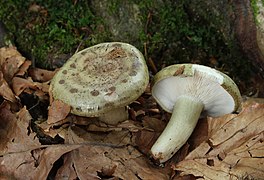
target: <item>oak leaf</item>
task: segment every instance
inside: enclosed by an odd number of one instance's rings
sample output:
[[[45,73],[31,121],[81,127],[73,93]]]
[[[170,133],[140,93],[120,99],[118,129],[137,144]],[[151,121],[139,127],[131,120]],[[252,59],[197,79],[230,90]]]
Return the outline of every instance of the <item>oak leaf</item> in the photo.
[[[2,155],[8,153],[24,151],[30,149],[35,148],[40,146],[40,144],[37,138],[35,138],[36,134],[32,132],[31,131],[29,125],[30,125],[30,121],[32,118],[28,111],[27,111],[25,107],[22,108],[18,113],[14,114],[10,109],[10,105],[7,103],[0,105],[0,120],[1,128],[0,126],[1,131],[0,136],[1,141],[0,148],[0,155]]]
[[[70,113],[71,107],[71,106],[59,100],[56,100],[52,102],[48,112],[48,116],[47,123],[50,124],[58,122],[66,118],[66,116]]]
[[[42,82],[46,82],[51,80],[56,72],[58,71],[54,70],[56,71],[45,70],[47,69],[35,68],[30,68],[28,72],[30,76],[31,76],[34,81]]]
[[[5,80],[9,83],[10,83],[13,77],[19,70],[20,66],[24,63],[26,59],[17,51],[16,47],[2,47],[4,48],[0,48],[0,63],[1,69],[4,75]]]
[[[83,145],[81,147],[72,151],[64,156],[64,162],[67,162],[58,170],[60,178],[62,173],[67,177],[74,176],[73,169],[70,167],[74,167],[76,174],[79,179],[101,179],[99,178],[109,177],[125,179],[169,179],[170,175],[170,167],[162,168],[154,165],[141,153],[134,147],[133,136],[128,130],[118,131],[114,131],[107,133],[90,133],[77,127],[73,127],[69,129],[67,138],[65,138],[66,143]]]
[[[176,170],[181,172],[181,175],[186,175],[191,174],[202,179],[234,179],[251,178],[260,179],[264,177],[264,147],[263,143],[264,135],[264,104],[252,103],[248,104],[238,115],[232,114],[217,118],[208,118],[208,140],[203,142],[195,149],[182,161],[172,167]]]
[[[15,96],[15,95],[10,87],[6,81],[3,76],[3,74],[0,70],[0,96],[1,96],[5,99],[12,102],[16,102],[17,100]]]

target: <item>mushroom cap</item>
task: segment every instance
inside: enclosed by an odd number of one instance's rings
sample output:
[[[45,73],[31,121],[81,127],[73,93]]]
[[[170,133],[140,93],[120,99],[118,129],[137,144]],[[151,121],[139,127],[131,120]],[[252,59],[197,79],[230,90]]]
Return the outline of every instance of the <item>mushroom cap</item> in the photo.
[[[194,64],[175,64],[177,65],[172,65],[165,68],[160,71],[155,75],[152,88],[152,95],[156,100],[161,107],[166,111],[171,113],[173,110],[173,108],[179,97],[186,96],[193,98],[203,103],[204,109],[209,116],[215,117],[226,114],[230,113],[237,110],[240,105],[241,101],[241,96],[238,88],[232,79],[223,73],[212,68],[206,66]]]
[[[73,55],[55,75],[51,81],[50,92],[54,99],[58,99],[71,106],[71,113],[82,116],[93,117],[99,116],[111,110],[112,109],[128,105],[139,97],[145,90],[149,81],[149,75],[145,60],[141,52],[136,48],[130,44],[118,42],[111,42],[107,43],[102,43],[83,50]]]

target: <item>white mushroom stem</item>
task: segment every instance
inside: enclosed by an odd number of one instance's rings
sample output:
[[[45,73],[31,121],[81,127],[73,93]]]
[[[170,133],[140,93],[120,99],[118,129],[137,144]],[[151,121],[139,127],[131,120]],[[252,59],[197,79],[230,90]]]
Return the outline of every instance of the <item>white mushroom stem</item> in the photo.
[[[186,142],[192,133],[198,121],[200,115],[204,107],[203,103],[199,101],[194,98],[186,96],[183,96],[179,98],[174,106],[171,118],[168,123],[166,127],[153,146],[152,145],[151,151],[152,157],[162,163],[166,161],[172,157]]]
[[[127,107],[119,107],[121,108],[117,108],[113,109],[110,111],[106,113],[105,113],[99,117],[99,120],[107,124],[113,125],[117,125],[119,123],[128,119],[128,112]]]

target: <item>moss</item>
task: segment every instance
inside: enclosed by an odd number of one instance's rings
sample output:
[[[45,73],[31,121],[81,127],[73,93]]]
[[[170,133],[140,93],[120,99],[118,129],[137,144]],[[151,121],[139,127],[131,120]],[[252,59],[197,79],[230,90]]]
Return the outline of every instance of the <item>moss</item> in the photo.
[[[140,36],[142,42],[147,44],[148,55],[152,57],[159,70],[165,65],[166,66],[177,63],[198,63],[214,67],[228,74],[237,81],[240,79],[249,79],[252,66],[249,62],[243,55],[240,48],[235,40],[226,35],[231,31],[223,32],[223,28],[219,27],[219,25],[225,25],[227,17],[221,14],[216,15],[213,11],[214,5],[209,4],[210,9],[206,9],[203,3],[196,2],[192,1],[180,0],[176,2],[167,1],[163,4],[156,7],[153,5],[153,1],[142,1],[140,6],[142,11],[145,16],[142,17],[146,25]],[[220,6],[227,6],[223,2]]]
[[[250,2],[252,10],[253,10],[254,19],[257,24],[257,20],[256,17],[259,11],[259,9],[257,5],[257,1],[259,0],[251,0]]]
[[[200,1],[180,0],[176,1],[164,0],[127,0],[137,4],[140,10],[141,21],[144,25],[140,32],[138,46],[143,53],[145,51],[142,44],[146,44],[147,55],[155,61],[156,66],[160,69],[165,65],[180,63],[196,63],[203,64],[217,68],[228,73],[232,77],[236,79],[244,79],[250,77],[251,65],[244,57],[235,39],[230,38],[231,29],[226,28],[228,26],[225,15],[229,13],[224,13],[216,14],[217,10],[213,4],[207,4],[210,9],[206,9],[205,3],[218,3],[225,9],[228,5],[227,1]],[[54,54],[50,57],[58,57],[62,54],[73,54],[77,48],[81,49],[85,47],[105,41],[111,40],[111,36],[104,26],[104,21],[93,14],[89,7],[88,1],[80,0],[75,4],[70,0],[60,0],[56,1],[50,0],[28,0],[24,1],[20,0],[15,1],[3,0],[0,7],[0,18],[14,34],[14,40],[19,49],[26,53],[32,55],[31,59],[36,59],[39,66],[47,66],[49,54]],[[119,0],[118,1],[110,0],[109,12],[115,14],[123,3]],[[252,0],[253,5],[257,0]],[[220,27],[219,25],[225,26],[225,28]],[[228,32],[222,32],[226,29]]]
[[[120,7],[121,0],[111,0],[110,2],[109,0],[109,5],[108,9],[110,13],[114,15],[115,14],[118,12],[118,8]]]
[[[102,24],[102,20],[95,17],[89,8],[89,5],[87,1],[79,1],[75,4],[70,0],[60,0],[56,1],[50,0],[42,1],[44,0],[37,0],[33,1],[29,0],[25,1],[20,0],[16,1],[3,0],[0,10],[0,18],[11,32],[13,32],[15,44],[19,49],[21,51],[32,56],[31,59],[37,59],[37,65],[44,67],[49,65],[47,58],[49,54],[53,54],[53,57],[60,56],[60,54],[72,54],[77,49],[78,45],[84,46],[88,46],[107,39],[107,32],[95,33],[93,32],[99,30],[95,28]]]
[[[264,7],[264,0],[259,1],[261,0],[251,0],[250,2],[254,17],[255,22],[258,23],[260,23],[256,20],[258,19],[256,18],[259,13],[259,8],[257,4],[259,2],[261,2]]]

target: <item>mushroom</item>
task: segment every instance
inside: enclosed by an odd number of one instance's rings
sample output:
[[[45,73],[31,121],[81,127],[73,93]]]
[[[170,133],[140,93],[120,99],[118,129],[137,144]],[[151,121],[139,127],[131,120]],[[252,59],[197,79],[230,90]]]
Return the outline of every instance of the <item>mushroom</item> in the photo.
[[[110,42],[108,43],[102,43],[83,50],[73,55],[54,76],[51,82],[50,88],[50,92],[53,99],[58,99],[71,106],[71,113],[76,115],[90,117],[99,117],[100,120],[108,124],[116,124],[129,118],[126,106],[139,97],[145,90],[149,81],[149,75],[145,60],[141,52],[136,48],[130,44],[118,42]]]
[[[155,75],[152,90],[152,95],[159,105],[166,111],[172,114],[170,120],[161,134],[150,150],[152,157],[158,162],[162,163],[170,159],[186,142],[192,133],[197,123],[202,111],[206,112],[208,116],[215,117],[230,113],[237,110],[240,105],[241,100],[241,96],[238,88],[231,78],[224,74],[212,68],[201,65],[193,64],[179,64],[169,66],[163,69]]]

